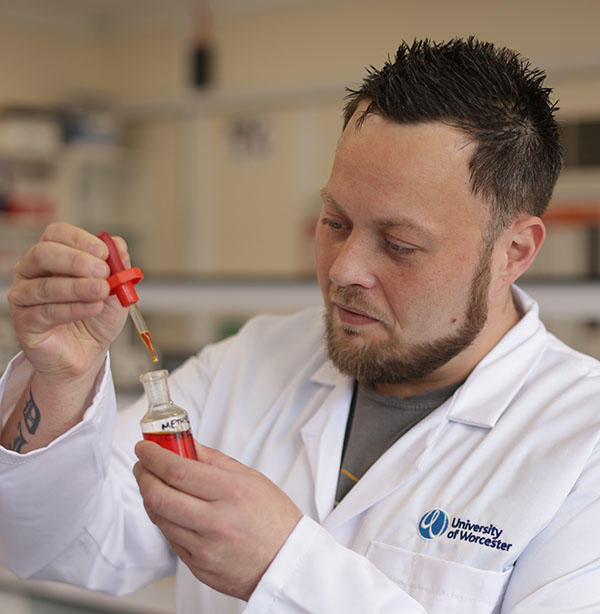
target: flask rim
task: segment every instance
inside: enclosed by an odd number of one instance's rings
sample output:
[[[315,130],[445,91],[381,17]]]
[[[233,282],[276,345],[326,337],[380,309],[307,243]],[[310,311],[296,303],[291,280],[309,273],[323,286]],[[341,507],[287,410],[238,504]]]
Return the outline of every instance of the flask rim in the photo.
[[[144,373],[139,376],[139,380],[141,383],[150,382],[156,381],[168,377],[168,370],[164,369],[159,370],[154,370],[148,371]]]

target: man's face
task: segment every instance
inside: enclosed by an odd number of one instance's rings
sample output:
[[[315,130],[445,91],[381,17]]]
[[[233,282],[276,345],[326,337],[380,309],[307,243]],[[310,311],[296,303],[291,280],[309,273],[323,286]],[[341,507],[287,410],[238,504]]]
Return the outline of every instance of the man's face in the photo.
[[[440,123],[400,125],[371,114],[358,131],[351,120],[339,142],[330,179],[322,192],[323,205],[316,236],[317,273],[327,309],[326,317],[329,355],[343,373],[376,384],[393,384],[428,379],[442,386],[455,382],[452,366],[486,325],[493,246],[486,243],[483,237],[487,219],[487,204],[470,192],[469,163],[474,147],[462,132]]]

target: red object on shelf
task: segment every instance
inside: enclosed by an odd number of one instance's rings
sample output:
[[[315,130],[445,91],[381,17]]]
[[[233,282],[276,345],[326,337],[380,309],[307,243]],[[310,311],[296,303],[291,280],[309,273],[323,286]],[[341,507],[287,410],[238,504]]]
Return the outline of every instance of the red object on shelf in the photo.
[[[126,307],[137,302],[139,298],[135,290],[134,285],[144,278],[143,273],[139,267],[133,267],[125,269],[115,244],[109,234],[105,232],[101,232],[97,236],[108,246],[109,254],[107,261],[111,271],[111,275],[107,280],[110,287],[110,294],[116,294],[122,306]]]
[[[586,225],[591,226],[596,225],[600,225],[600,203],[596,202],[584,202],[558,201],[551,204],[547,211],[543,216],[543,220],[551,224],[559,224]]]

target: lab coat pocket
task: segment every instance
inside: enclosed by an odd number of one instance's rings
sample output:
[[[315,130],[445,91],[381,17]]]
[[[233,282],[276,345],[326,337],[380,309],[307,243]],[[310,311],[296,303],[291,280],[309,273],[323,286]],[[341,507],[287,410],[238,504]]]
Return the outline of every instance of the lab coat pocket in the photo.
[[[495,614],[499,612],[504,592],[511,570],[497,572],[479,569],[462,564],[408,551],[400,548],[379,542],[371,542],[366,556],[371,562],[404,590],[425,607],[428,614]]]

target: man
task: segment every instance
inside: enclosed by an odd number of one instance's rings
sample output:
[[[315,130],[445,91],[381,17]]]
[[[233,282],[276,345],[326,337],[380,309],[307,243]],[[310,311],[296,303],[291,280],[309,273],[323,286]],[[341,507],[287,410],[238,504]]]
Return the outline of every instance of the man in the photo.
[[[0,503],[0,554],[20,576],[57,579],[119,594],[177,569],[179,612],[344,612],[463,613],[587,612],[600,610],[600,548],[593,534],[599,512],[600,364],[564,346],[543,329],[535,303],[512,284],[533,261],[545,237],[542,219],[561,165],[557,129],[543,76],[510,51],[471,39],[401,45],[395,61],[370,74],[359,90],[350,94],[343,131],[323,200],[316,241],[317,272],[327,309],[313,309],[288,317],[260,317],[249,322],[237,336],[205,349],[170,376],[175,401],[191,413],[200,461],[182,459],[148,441],[136,444],[144,400],[119,416],[114,443],[115,404],[106,352],[126,317],[108,296],[104,245],[84,231],[65,225],[52,225],[18,265],[8,302],[23,351],[4,376]]]

